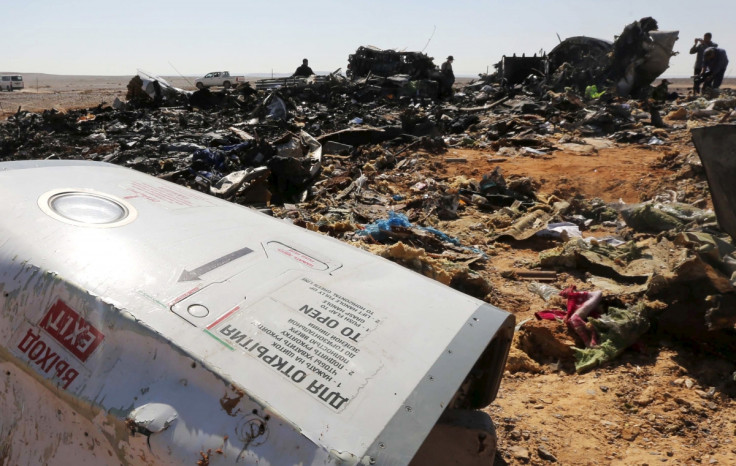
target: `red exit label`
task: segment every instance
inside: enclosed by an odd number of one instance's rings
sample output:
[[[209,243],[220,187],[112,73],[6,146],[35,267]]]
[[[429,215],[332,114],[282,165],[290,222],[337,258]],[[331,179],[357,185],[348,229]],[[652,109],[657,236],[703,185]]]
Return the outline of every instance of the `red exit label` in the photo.
[[[75,356],[84,362],[99,345],[104,338],[104,335],[68,306],[63,301],[58,300],[49,310],[38,325],[45,330],[55,339],[71,352]]]

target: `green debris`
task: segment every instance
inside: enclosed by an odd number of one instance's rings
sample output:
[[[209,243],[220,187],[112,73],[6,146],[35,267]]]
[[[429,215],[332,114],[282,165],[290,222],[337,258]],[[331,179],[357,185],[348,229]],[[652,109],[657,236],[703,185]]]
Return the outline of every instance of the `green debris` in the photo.
[[[589,99],[597,99],[604,95],[606,91],[601,91],[599,92],[596,85],[591,85],[586,87],[585,92],[585,97]]]
[[[582,268],[593,263],[599,267],[611,269],[617,273],[625,275],[625,269],[618,264],[625,264],[642,257],[642,248],[638,247],[633,240],[619,246],[615,246],[595,241],[587,242],[580,238],[574,238],[560,247],[540,252],[539,257],[541,267],[553,267]]]
[[[584,372],[614,359],[639,339],[649,328],[650,324],[644,305],[640,304],[626,309],[610,308],[606,314],[597,319],[588,319],[599,334],[600,343],[597,347],[583,349],[573,348],[576,360],[575,365],[577,373]]]
[[[715,220],[715,215],[712,211],[708,211],[697,208],[687,204],[675,203],[664,204],[647,202],[647,203],[633,205],[621,211],[621,215],[628,226],[637,231],[646,232],[660,232],[674,229],[681,230],[687,225],[693,223],[703,223]]]

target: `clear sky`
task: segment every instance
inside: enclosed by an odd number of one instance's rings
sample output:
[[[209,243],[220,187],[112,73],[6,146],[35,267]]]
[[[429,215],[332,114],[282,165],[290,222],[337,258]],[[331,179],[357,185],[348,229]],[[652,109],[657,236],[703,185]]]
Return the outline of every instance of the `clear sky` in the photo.
[[[675,0],[566,0],[446,1],[326,0],[218,1],[162,0],[0,0],[0,31],[4,32],[0,62],[1,71],[102,75],[134,75],[137,67],[159,75],[185,74],[196,75],[217,69],[240,73],[292,72],[306,56],[315,71],[330,71],[346,67],[348,55],[361,45],[410,50],[424,50],[439,64],[451,53],[455,58],[454,67],[456,75],[477,75],[506,54],[550,51],[558,42],[557,36],[586,35],[611,40],[629,23],[648,15],[658,20],[660,30],[680,30],[680,39],[674,48],[681,53],[673,58],[667,76],[690,76],[694,59],[688,52],[695,38],[710,30],[715,41],[732,55],[727,77],[736,77],[736,0],[713,0],[706,2]]]

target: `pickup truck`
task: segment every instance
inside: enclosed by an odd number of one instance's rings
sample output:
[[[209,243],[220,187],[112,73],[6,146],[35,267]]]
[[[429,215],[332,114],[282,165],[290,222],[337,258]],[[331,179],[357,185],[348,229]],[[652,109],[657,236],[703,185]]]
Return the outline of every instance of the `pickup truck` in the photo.
[[[233,84],[243,82],[245,81],[244,76],[231,76],[228,71],[221,71],[219,72],[210,72],[203,77],[196,80],[195,84],[198,89],[208,88],[214,86],[221,86],[228,90]]]
[[[0,90],[11,91],[18,89],[23,89],[24,87],[23,77],[20,75],[2,75],[0,78]]]

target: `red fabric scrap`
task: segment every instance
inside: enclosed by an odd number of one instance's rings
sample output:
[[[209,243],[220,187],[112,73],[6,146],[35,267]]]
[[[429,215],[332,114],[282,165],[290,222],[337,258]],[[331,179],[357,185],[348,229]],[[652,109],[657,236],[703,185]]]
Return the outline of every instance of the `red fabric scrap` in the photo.
[[[566,311],[555,309],[546,309],[535,313],[535,317],[540,320],[554,320],[561,319],[567,322],[573,313],[587,301],[590,297],[590,293],[585,291],[579,292],[573,284],[571,286],[561,291],[558,295],[567,299],[566,307]],[[596,310],[595,312],[591,314],[594,317],[600,317],[600,312]]]

